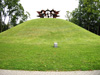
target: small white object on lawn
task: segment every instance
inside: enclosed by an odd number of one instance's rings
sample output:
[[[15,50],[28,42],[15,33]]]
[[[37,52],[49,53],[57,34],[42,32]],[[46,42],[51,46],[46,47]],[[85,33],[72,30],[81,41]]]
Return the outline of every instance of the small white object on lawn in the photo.
[[[58,47],[58,43],[56,41],[54,44],[55,49],[56,48]]]

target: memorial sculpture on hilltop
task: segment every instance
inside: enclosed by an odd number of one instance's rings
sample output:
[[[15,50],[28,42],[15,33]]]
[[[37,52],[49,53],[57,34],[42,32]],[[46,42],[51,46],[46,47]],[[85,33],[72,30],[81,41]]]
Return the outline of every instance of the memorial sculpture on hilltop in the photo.
[[[59,13],[60,12],[53,9],[51,10],[48,9],[46,10],[37,11],[38,15],[37,17],[44,18],[55,18],[60,16],[58,15]]]

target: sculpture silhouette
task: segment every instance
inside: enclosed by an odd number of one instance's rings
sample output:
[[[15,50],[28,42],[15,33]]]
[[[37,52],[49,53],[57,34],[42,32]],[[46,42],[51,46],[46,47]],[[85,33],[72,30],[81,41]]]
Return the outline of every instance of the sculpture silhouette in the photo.
[[[60,16],[58,15],[59,13],[60,12],[53,9],[51,10],[48,9],[46,10],[37,11],[38,15],[37,17],[44,18],[48,17],[46,18],[53,18],[51,17],[55,18]]]

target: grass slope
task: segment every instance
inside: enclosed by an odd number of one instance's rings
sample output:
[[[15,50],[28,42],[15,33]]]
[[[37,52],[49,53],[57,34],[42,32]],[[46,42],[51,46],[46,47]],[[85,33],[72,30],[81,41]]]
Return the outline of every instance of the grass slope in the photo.
[[[4,32],[0,33],[0,69],[7,69],[26,70],[44,71],[48,71],[52,70],[56,71],[56,70],[60,71],[77,70],[100,70],[100,37],[74,24],[64,20],[60,19],[50,19],[46,18],[48,19],[36,19],[28,21],[19,25]],[[53,45],[54,42],[58,42],[58,48],[54,48]]]

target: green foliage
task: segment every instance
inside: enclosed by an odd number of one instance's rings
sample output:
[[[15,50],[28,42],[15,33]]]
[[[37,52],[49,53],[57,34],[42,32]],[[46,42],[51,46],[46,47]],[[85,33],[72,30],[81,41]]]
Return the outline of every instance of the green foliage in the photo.
[[[0,0],[0,32],[2,32],[2,17],[3,7],[2,0]]]
[[[79,12],[77,8],[72,12],[72,18],[69,20],[72,22],[78,25],[79,25]]]
[[[2,8],[0,5],[0,10],[3,10],[1,11],[0,12],[0,14],[2,14],[0,18],[2,19],[0,19],[0,23],[3,23],[5,24],[5,25],[2,25],[0,24],[1,26],[2,28],[2,26],[6,26],[6,24],[5,22],[6,21],[7,21],[8,18],[8,23],[7,24],[8,26],[11,25],[16,26],[18,24],[22,23],[27,20],[29,15],[28,14],[30,13],[25,13],[23,6],[18,2],[21,0],[1,0],[1,2],[0,2],[2,6]],[[0,30],[3,30],[3,28],[0,29]],[[10,27],[8,27],[8,28],[9,28]],[[1,32],[2,32],[3,31],[1,31]]]
[[[64,17],[66,17],[69,22],[71,18],[72,17],[71,12],[67,11],[66,12],[66,16]]]
[[[78,26],[72,23],[61,19],[45,18],[43,19],[36,19],[28,21],[23,23],[4,32],[0,33],[0,69],[6,69],[25,70],[44,71],[54,71],[59,70],[57,71],[82,70],[100,70],[100,37]],[[58,44],[58,48],[54,48],[53,46],[54,42],[57,42]]]
[[[75,22],[73,23],[77,24],[82,27],[97,34],[100,35],[100,25],[99,27],[100,21],[99,23],[100,19],[99,20],[100,16],[100,12],[99,14],[100,10],[100,0],[79,0],[79,6],[76,11],[75,9],[72,13],[72,15],[73,19],[72,17],[71,22]]]

